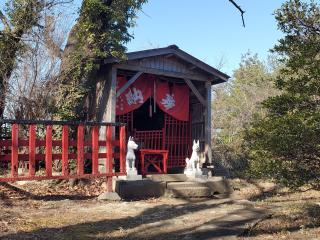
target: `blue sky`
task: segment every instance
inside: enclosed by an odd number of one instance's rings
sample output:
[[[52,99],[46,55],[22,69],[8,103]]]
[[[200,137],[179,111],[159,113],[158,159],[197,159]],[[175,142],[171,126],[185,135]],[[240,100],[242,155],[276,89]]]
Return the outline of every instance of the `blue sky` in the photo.
[[[143,11],[139,13],[137,21],[137,26],[132,29],[135,38],[127,45],[128,51],[135,51],[158,47],[164,47],[173,44],[175,44],[185,51],[213,66],[217,67],[221,59],[223,59],[223,66],[221,70],[231,75],[238,66],[241,59],[241,55],[245,53],[249,50],[253,53],[258,53],[261,59],[266,60],[269,49],[273,47],[281,37],[281,32],[277,31],[277,26],[273,14],[274,10],[280,7],[284,0],[234,0],[246,11],[245,16],[246,27],[242,28],[241,16],[237,9],[227,0],[150,0],[143,7]],[[72,8],[68,10],[75,12],[81,4],[82,0],[75,0]],[[3,0],[0,0],[0,6],[4,4]]]
[[[246,11],[245,16],[246,27],[242,28],[241,16],[237,9],[227,0],[200,0],[196,1],[186,0],[150,0],[144,7],[137,20],[137,25],[133,30],[135,38],[128,44],[128,51],[135,51],[155,47],[164,47],[172,44],[176,44],[182,49],[213,66],[217,66],[223,57],[223,64],[222,70],[231,75],[238,66],[241,59],[241,55],[245,53],[249,50],[253,53],[258,53],[261,59],[266,59],[268,54],[269,49],[273,47],[281,37],[281,33],[277,29],[277,25],[273,15],[274,10],[280,7],[284,1],[280,0],[235,0]]]

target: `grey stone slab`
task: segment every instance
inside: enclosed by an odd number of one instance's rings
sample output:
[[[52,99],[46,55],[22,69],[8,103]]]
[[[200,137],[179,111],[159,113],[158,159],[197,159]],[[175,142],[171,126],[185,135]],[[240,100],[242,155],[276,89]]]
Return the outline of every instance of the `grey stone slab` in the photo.
[[[165,192],[166,184],[162,182],[155,182],[147,179],[143,179],[143,180],[132,181],[120,180],[116,180],[115,183],[115,192],[117,192],[122,199],[128,199],[126,200],[135,199],[142,199],[154,197],[159,197],[163,196]]]
[[[147,175],[146,177],[151,180],[159,182],[175,182],[184,181],[188,181],[188,179],[186,175],[182,174],[156,174],[154,175]]]
[[[169,197],[173,197],[192,198],[210,197],[213,195],[211,189],[207,187],[180,187],[176,188],[171,188],[166,190],[166,196]]]

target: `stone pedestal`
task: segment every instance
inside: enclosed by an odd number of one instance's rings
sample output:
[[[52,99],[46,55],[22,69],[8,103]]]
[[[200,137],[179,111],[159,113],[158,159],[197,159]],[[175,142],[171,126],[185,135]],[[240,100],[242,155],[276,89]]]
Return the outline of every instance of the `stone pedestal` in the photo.
[[[127,171],[127,175],[125,176],[119,176],[118,179],[121,180],[126,180],[131,181],[142,180],[142,175],[138,175],[138,173],[136,169],[135,168],[133,169],[128,169]]]
[[[204,175],[202,170],[200,169],[194,169],[196,170],[190,169],[186,169],[185,168],[184,173],[187,177],[192,179],[197,178],[201,178],[206,177],[208,176]]]
[[[112,188],[114,192],[116,189],[116,182],[119,181],[137,181],[142,180],[142,175],[138,175],[136,168],[132,168],[134,169],[127,169],[127,175],[123,176],[113,177],[112,180]]]

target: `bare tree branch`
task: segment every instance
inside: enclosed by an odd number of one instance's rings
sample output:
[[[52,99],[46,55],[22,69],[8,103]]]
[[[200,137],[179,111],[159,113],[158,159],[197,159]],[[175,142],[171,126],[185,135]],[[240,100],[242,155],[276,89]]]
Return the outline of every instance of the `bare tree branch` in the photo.
[[[49,1],[45,3],[45,8],[50,9],[58,5],[68,4],[73,2],[75,0],[60,0],[62,1],[52,0],[54,1]]]
[[[243,27],[245,27],[244,16],[245,11],[233,0],[228,0],[240,11],[242,19]]]
[[[0,9],[0,19],[5,26],[7,30],[8,28],[9,32],[11,29],[10,25],[6,17]]]
[[[315,26],[307,24],[306,22],[301,19],[302,18],[297,17],[298,22],[304,27],[308,29],[310,31],[312,31],[318,34],[320,33],[320,26]]]

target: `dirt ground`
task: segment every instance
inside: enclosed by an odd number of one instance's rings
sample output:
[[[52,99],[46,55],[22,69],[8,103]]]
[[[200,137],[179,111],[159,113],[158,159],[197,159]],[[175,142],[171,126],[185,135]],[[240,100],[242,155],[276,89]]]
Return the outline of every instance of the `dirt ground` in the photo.
[[[271,183],[258,181],[249,183],[246,181],[237,179],[231,182],[236,190],[234,196],[234,197],[240,199],[247,199],[255,204],[255,206],[267,209],[269,214],[252,226],[248,228],[240,239],[260,240],[261,239],[285,239],[289,240],[300,239],[304,239],[313,240],[320,239],[320,191],[310,190],[305,188],[295,191],[291,191],[287,188],[281,187]]]
[[[0,184],[0,239],[152,239],[223,239],[229,239],[233,236],[242,233],[237,239],[320,239],[320,193],[312,190],[304,190],[294,193],[270,183],[260,182],[249,182],[242,180],[233,180],[232,184],[235,189],[234,193],[230,198],[220,199],[196,199],[190,200],[164,198],[125,202],[98,201],[96,196],[103,191],[102,181],[94,180],[70,187],[68,183],[44,182],[35,182],[19,184]]]

